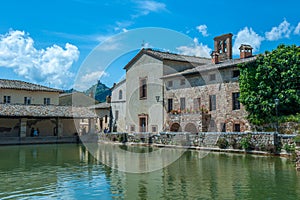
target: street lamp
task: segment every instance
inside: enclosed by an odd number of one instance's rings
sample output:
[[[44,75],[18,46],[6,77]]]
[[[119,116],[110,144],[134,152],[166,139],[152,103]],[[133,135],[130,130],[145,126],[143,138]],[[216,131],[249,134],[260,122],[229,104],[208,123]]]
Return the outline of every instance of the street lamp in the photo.
[[[273,100],[275,101],[276,114],[276,133],[278,133],[278,111],[279,99],[277,98]]]

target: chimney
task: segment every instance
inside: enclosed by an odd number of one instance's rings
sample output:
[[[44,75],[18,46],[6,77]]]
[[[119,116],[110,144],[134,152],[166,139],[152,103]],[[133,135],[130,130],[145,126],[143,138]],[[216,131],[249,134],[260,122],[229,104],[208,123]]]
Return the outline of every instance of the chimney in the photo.
[[[106,103],[111,103],[111,96],[106,96]]]
[[[219,55],[219,61],[223,61],[225,60],[232,59],[232,36],[234,36],[230,33],[226,34],[223,35],[219,36],[218,36],[214,38],[214,51],[216,51]]]
[[[245,44],[241,44],[240,49],[239,47],[240,53],[240,57],[241,59],[251,57],[252,55],[252,50],[253,48],[249,45]]]
[[[212,63],[217,64],[219,63],[219,53],[218,53],[215,51],[214,50],[211,54],[212,59]]]

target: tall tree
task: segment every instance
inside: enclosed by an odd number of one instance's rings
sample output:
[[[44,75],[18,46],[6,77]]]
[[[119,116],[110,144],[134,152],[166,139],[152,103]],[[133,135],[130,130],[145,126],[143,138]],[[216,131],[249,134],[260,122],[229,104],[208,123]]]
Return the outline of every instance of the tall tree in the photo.
[[[286,46],[288,45],[281,45],[271,52],[264,52],[266,54],[258,55],[256,60],[250,63],[246,63],[240,66],[240,94],[240,101],[245,107],[249,114],[248,117],[250,121],[255,124],[260,124],[274,121],[274,117],[276,116],[275,105],[274,99],[278,98],[279,100],[278,111],[279,115],[288,115],[295,114],[300,112],[300,48],[294,45]]]

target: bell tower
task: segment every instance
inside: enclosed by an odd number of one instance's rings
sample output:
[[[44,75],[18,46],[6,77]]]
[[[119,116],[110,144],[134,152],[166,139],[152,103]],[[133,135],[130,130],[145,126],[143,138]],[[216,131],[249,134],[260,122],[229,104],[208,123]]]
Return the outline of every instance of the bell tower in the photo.
[[[219,61],[223,61],[225,60],[232,59],[232,36],[234,36],[230,33],[226,34],[223,35],[219,36],[218,36],[214,38],[214,50],[217,54],[218,52],[219,60]]]

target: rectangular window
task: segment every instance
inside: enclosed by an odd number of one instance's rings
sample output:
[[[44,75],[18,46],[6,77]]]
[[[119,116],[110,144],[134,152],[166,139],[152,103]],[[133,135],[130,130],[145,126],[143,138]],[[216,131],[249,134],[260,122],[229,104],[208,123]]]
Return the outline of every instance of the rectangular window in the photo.
[[[202,98],[194,98],[193,101],[193,106],[195,111],[200,111],[201,99]]]
[[[158,129],[157,125],[152,125],[151,130],[152,128],[152,133],[157,133],[157,129]]]
[[[135,132],[135,125],[130,125],[130,130],[131,132]]]
[[[147,97],[147,78],[141,78],[140,81],[140,99],[146,99]]]
[[[240,124],[234,124],[234,132],[240,132]]]
[[[173,87],[173,81],[168,81],[167,84],[167,86],[170,87],[168,88]]]
[[[221,126],[221,132],[226,132],[226,123],[221,123],[220,128]]]
[[[117,109],[115,112],[115,121],[117,121],[119,116],[119,111]]]
[[[209,77],[209,81],[215,81],[216,79],[216,74],[210,74]]]
[[[209,107],[210,111],[216,110],[216,95],[210,95],[209,98]]]
[[[235,110],[239,110],[240,108],[240,104],[239,99],[240,93],[238,92],[234,93],[232,93],[232,109]]]
[[[185,79],[181,79],[180,81],[180,85],[185,85]]]
[[[24,97],[24,104],[26,105],[30,105],[31,103],[31,98],[29,97]]]
[[[180,110],[184,110],[186,108],[185,99],[186,98],[180,98]]]
[[[3,102],[7,104],[11,103],[11,96],[4,96],[4,98]]]
[[[44,105],[50,105],[50,98],[44,98]]]
[[[108,117],[109,116],[105,115],[105,123],[109,122],[108,121]]]
[[[233,70],[232,73],[232,78],[238,78],[240,75],[240,71],[238,70]]]
[[[173,109],[173,99],[168,99],[168,112],[171,112]]]

